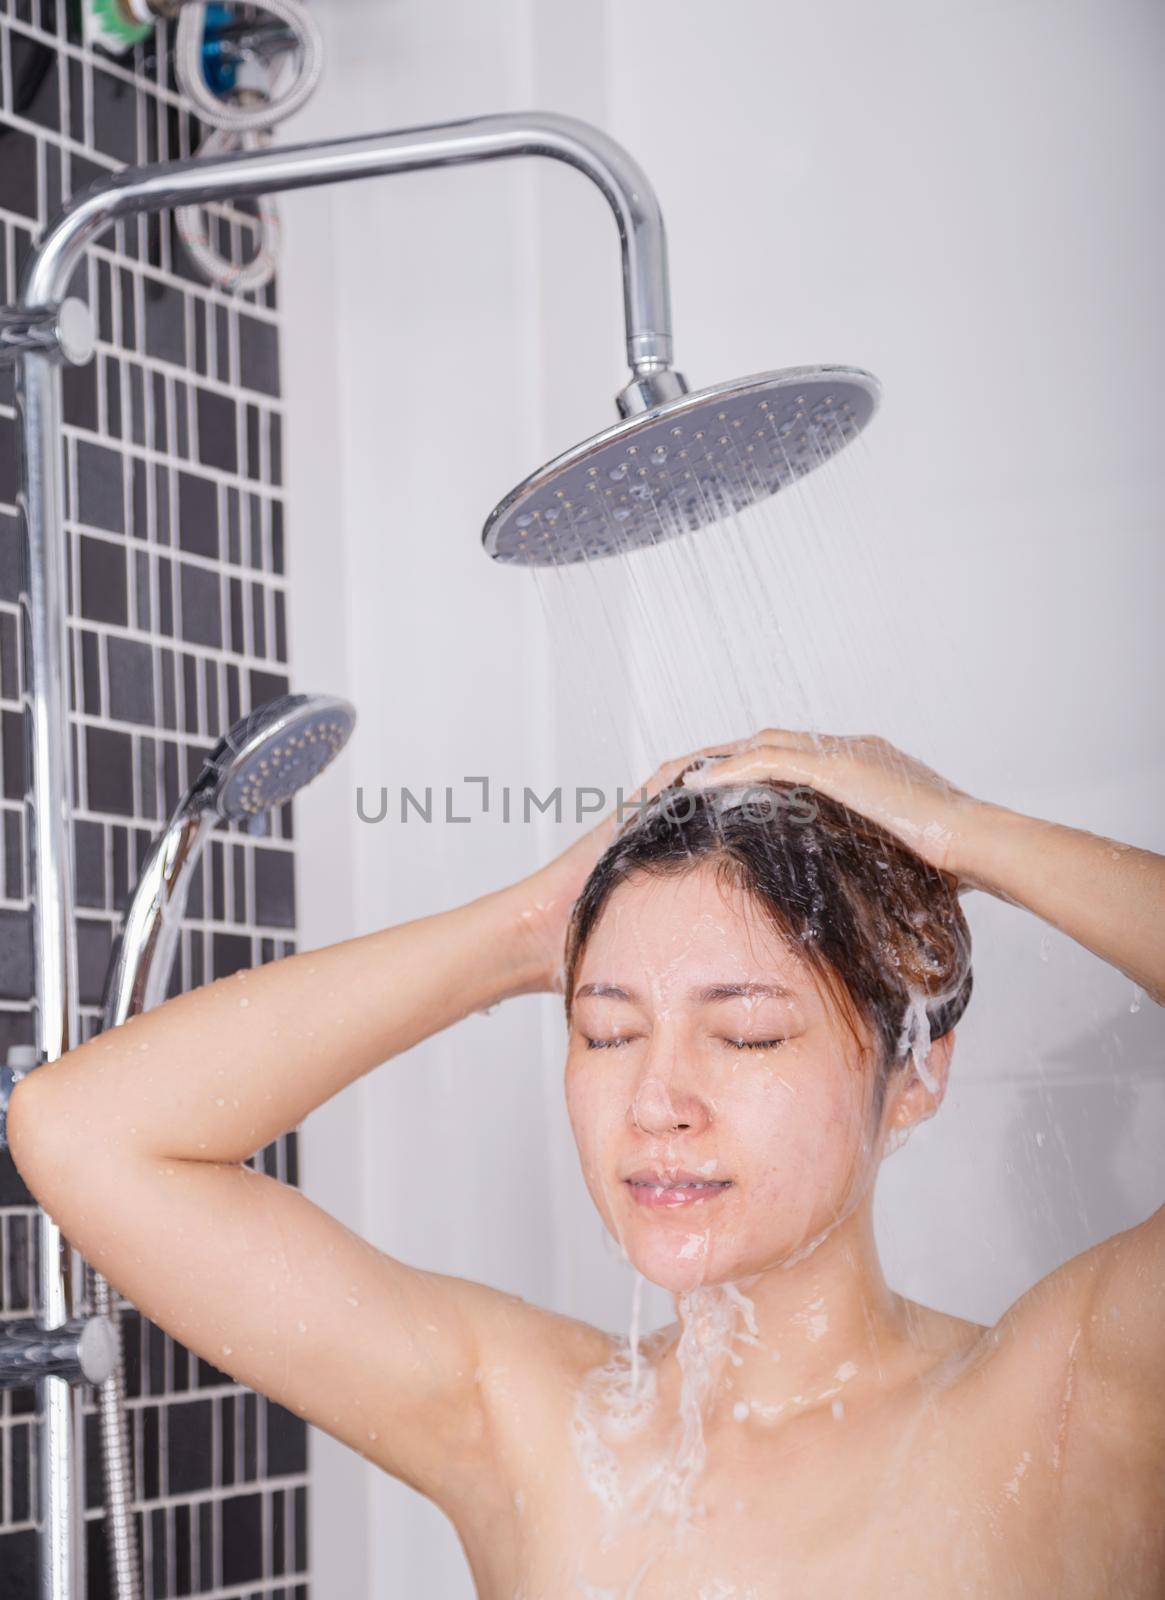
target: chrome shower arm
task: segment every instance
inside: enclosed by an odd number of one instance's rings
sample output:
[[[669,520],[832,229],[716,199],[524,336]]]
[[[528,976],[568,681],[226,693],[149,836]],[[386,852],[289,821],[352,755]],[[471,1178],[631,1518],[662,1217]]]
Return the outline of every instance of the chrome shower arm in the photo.
[[[78,194],[51,222],[25,269],[20,304],[26,308],[59,304],[85,246],[121,217],[194,203],[253,196],[361,178],[519,156],[540,155],[565,162],[588,176],[604,195],[616,218],[622,254],[627,359],[633,375],[625,408],[638,411],[658,399],[675,398],[676,385],[651,380],[671,367],[672,343],[665,232],[658,200],[643,170],[627,151],[597,128],[582,121],[549,113],[530,112],[494,115],[368,135],[126,169]]]

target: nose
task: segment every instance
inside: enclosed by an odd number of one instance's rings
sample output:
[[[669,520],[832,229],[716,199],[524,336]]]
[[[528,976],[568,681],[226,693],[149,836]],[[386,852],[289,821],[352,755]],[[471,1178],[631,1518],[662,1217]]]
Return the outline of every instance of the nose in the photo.
[[[665,1076],[657,1069],[646,1072],[639,1080],[629,1110],[630,1119],[639,1131],[656,1136],[683,1132],[700,1133],[710,1123],[710,1111],[703,1099],[677,1082],[673,1076]]]

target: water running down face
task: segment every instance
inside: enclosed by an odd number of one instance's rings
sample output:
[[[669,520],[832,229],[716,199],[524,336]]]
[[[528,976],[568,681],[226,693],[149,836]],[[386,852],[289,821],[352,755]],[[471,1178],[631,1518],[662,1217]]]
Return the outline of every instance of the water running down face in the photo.
[[[729,886],[706,860],[686,872],[658,877],[635,872],[616,887],[591,933],[575,977],[566,1076],[568,1107],[588,1189],[606,1224],[642,1275],[677,1294],[702,1284],[737,1281],[782,1263],[852,1210],[867,1190],[879,1164],[883,1133],[896,1121],[896,1096],[876,1115],[873,1037],[856,1041],[815,976],[748,895]]]
[[[665,790],[629,822],[597,863],[575,904],[567,937],[564,986],[570,1034],[566,1073],[568,1107],[589,1190],[609,1230],[644,1276],[674,1292],[797,1264],[849,1217],[861,1228],[879,1160],[940,1103],[953,1033],[971,994],[970,937],[953,878],[937,871],[880,825],[820,793],[772,780],[748,789]]]
[[[578,1392],[571,1435],[583,1480],[604,1509],[601,1547],[613,1560],[595,1594],[633,1596],[644,1571],[638,1531],[658,1520],[646,1564],[682,1554],[689,1527],[702,1521],[709,1450],[722,1465],[742,1459],[722,1431],[763,1428],[829,1403],[832,1422],[846,1415],[843,1387],[860,1376],[870,1351],[893,1349],[900,1309],[881,1277],[869,1209],[882,1155],[941,1102],[956,1022],[970,993],[969,937],[952,884],[894,839],[822,797],[809,813],[782,805],[754,814],[711,793],[697,802],[664,795],[622,833],[595,868],[574,909],[566,953],[568,1107],[587,1185],[606,1226],[640,1274],[675,1295],[679,1326],[639,1345],[637,1298],[629,1338],[614,1341],[608,1361],[587,1374]],[[745,1518],[751,1496],[740,1485],[732,1503]]]

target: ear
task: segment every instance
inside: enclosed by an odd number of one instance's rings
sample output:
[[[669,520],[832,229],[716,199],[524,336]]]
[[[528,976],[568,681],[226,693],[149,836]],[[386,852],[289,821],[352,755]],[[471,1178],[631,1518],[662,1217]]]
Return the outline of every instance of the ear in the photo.
[[[935,1115],[945,1096],[957,1029],[952,1029],[931,1044],[924,1065],[925,1082],[912,1062],[900,1069],[893,1080],[887,1106],[886,1128],[899,1130],[899,1137],[905,1137],[913,1127]]]

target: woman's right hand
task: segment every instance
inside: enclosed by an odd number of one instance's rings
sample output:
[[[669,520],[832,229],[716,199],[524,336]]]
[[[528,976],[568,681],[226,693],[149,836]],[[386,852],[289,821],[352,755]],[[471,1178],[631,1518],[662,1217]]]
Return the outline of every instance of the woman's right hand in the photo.
[[[628,819],[636,814],[638,807],[678,780],[683,771],[703,757],[732,755],[743,749],[746,741],[740,740],[711,746],[663,763],[647,781],[625,797],[621,810],[617,807],[552,861],[512,887],[513,904],[522,927],[526,949],[533,949],[536,978],[530,989],[562,992],[566,934],[572,908],[595,865]]]

